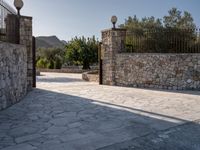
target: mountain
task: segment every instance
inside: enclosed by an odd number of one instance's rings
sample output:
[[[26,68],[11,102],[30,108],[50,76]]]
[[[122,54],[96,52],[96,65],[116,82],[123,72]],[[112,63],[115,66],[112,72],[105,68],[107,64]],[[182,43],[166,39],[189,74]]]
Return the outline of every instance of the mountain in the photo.
[[[60,41],[65,45],[68,43],[64,40]]]
[[[66,41],[62,41],[55,36],[38,36],[40,37],[36,37],[36,46],[37,50],[39,48],[60,48],[64,47]]]

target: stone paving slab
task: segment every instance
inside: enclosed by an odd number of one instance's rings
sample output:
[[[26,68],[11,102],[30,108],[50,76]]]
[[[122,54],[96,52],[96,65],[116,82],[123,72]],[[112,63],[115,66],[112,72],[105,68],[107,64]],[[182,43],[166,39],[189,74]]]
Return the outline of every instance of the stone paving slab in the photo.
[[[168,129],[167,130],[154,133],[138,138],[137,138],[120,143],[119,143],[102,148],[98,149],[99,150],[199,150],[200,148],[200,121],[195,121],[197,122],[192,122],[172,128]]]
[[[96,83],[82,82],[80,74],[42,73],[43,76],[37,77],[37,88],[31,92],[19,103],[5,110],[0,112],[0,149],[5,150],[14,150],[18,149],[23,150],[82,150],[109,149],[115,149],[118,147],[123,149],[132,148],[136,145],[138,149],[148,149],[148,144],[152,144],[151,139],[157,139],[160,134],[163,139],[164,144],[159,142],[153,146],[158,149],[156,146],[160,145],[173,145],[175,149],[175,150],[182,145],[175,145],[171,144],[174,138],[179,144],[194,134],[194,140],[188,140],[188,146],[193,142],[200,143],[198,136],[200,133],[199,124],[192,121],[200,119],[200,92],[176,92],[149,90],[129,88],[105,86],[100,86]],[[169,130],[175,130],[173,134],[167,135],[168,139],[161,135]],[[181,126],[180,130],[185,131],[184,135],[178,132]],[[192,147],[191,150],[195,150],[199,148],[197,144],[196,147]],[[189,122],[193,125],[183,126]],[[185,137],[182,141],[181,137]],[[143,144],[145,141],[147,144]]]

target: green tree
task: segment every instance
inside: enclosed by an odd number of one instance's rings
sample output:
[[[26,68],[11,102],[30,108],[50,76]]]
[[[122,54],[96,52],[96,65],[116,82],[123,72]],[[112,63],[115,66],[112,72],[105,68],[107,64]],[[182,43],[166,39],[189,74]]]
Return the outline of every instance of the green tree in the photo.
[[[194,24],[194,20],[192,16],[189,12],[185,11],[183,13],[179,10],[177,8],[173,8],[167,12],[169,13],[168,15],[163,17],[163,22],[165,27],[170,28],[187,29],[195,29],[196,27],[195,22]]]
[[[86,39],[85,37],[81,37],[81,38],[76,37],[70,41],[66,46],[66,62],[67,60],[68,64],[79,65],[83,65],[83,69],[90,69],[90,65],[93,63],[96,63],[98,60],[98,55],[97,57],[98,51],[98,42],[95,38],[95,37],[90,38]]]
[[[41,48],[37,50],[36,55],[37,66],[38,68],[45,67],[51,69],[59,69],[61,68],[64,61],[64,55],[65,53],[63,49],[57,48]]]
[[[155,51],[155,43],[154,45],[155,38],[160,38],[161,34],[154,35],[154,38],[151,32],[148,31],[152,31],[150,30],[155,29],[157,30],[163,28],[163,23],[162,25],[161,19],[157,19],[154,17],[145,17],[140,20],[137,16],[132,17],[128,17],[128,19],[126,19],[124,24],[120,25],[120,27],[125,28],[128,30],[127,37],[127,45],[128,45],[132,46],[132,50],[136,52],[142,52],[148,49],[149,51],[154,49]]]
[[[128,19],[125,20],[125,23],[120,25],[121,28],[125,28],[131,31],[131,30],[138,29],[144,29],[159,28],[163,26],[161,20],[162,19],[157,19],[154,17],[153,16],[149,17],[145,17],[140,20],[141,19],[137,18],[136,14],[134,17],[130,17],[129,15]]]
[[[145,17],[140,20],[135,14],[134,17],[129,16],[128,19],[125,19],[125,23],[120,25],[121,28],[125,28],[130,30],[136,28],[150,29],[153,28],[161,28],[163,27],[170,28],[195,29],[196,27],[194,20],[192,16],[189,12],[186,11],[182,12],[176,8],[173,8],[168,11],[168,15],[167,15],[163,17],[163,21],[162,23],[162,19],[158,18],[157,19],[153,16],[149,17]]]
[[[45,59],[42,58],[38,59],[38,61],[36,63],[37,68],[47,68],[48,61]]]
[[[172,34],[166,33],[166,36],[171,37],[169,36],[173,36],[174,39],[176,39],[176,43],[167,44],[170,45],[172,51],[179,51],[183,50],[186,51],[190,51],[190,49],[195,42],[196,37],[195,32],[196,25],[195,24],[192,16],[189,12],[185,11],[183,12],[177,9],[177,8],[173,8],[167,12],[169,13],[168,15],[163,17],[163,21],[164,27],[168,30],[170,30],[170,33],[174,33]],[[177,49],[176,45],[180,45],[179,46]],[[169,43],[170,43],[170,41],[166,41]]]
[[[80,64],[79,60],[80,62],[80,52],[79,54],[80,50],[80,46],[79,42],[80,42],[78,38],[76,37],[69,42],[68,43],[66,46],[66,48],[65,61],[70,65],[78,65]]]
[[[164,19],[157,19],[154,17],[145,17],[141,19],[137,18],[137,16],[132,17],[128,17],[128,19],[126,19],[124,24],[120,25],[121,28],[123,28],[127,29],[128,33],[127,34],[127,39],[126,41],[127,45],[131,46],[131,49],[136,52],[171,52],[175,52],[181,50],[189,50],[189,49],[195,42],[195,24],[191,15],[189,12],[185,11],[183,13],[176,8],[172,8],[168,13],[170,13],[162,18]]]

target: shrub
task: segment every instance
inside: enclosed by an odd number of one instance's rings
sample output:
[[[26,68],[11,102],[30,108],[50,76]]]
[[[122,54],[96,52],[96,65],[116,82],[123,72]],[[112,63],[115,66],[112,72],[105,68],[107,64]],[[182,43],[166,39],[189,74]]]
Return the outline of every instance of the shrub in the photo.
[[[45,59],[39,59],[36,64],[36,67],[39,68],[46,68],[48,63],[49,62]]]
[[[48,65],[47,63],[47,68],[50,69],[54,69],[54,61],[49,61]]]

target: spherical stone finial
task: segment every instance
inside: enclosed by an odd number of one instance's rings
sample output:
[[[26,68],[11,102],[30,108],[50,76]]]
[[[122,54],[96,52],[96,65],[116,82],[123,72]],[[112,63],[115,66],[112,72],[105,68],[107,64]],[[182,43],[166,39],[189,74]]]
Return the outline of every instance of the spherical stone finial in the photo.
[[[18,15],[20,15],[20,11],[24,4],[22,0],[14,0],[14,5],[16,8],[18,12]]]
[[[21,9],[22,8],[24,4],[22,0],[14,0],[14,5],[17,9]]]
[[[118,18],[116,16],[112,16],[111,19],[112,25],[113,23],[113,28],[115,29],[116,28],[115,25],[117,22]]]

